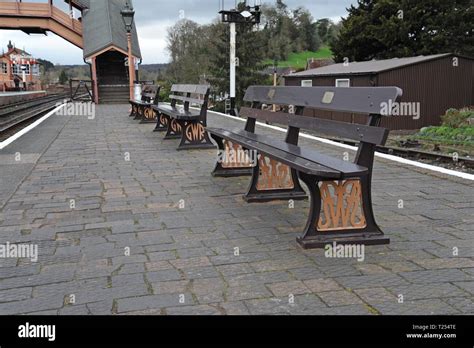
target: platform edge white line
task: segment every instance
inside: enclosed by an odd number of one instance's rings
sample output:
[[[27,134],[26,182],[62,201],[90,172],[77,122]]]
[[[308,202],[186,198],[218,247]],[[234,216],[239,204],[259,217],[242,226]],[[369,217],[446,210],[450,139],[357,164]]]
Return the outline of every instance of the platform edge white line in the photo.
[[[376,151],[375,156],[377,157],[386,159],[391,161],[416,167],[424,169],[431,171],[461,178],[467,180],[474,181],[474,175],[472,174],[464,173],[440,167],[419,162],[402,158],[397,156],[385,154]],[[305,138],[313,140],[330,145],[338,147],[356,151],[358,147],[351,146],[346,144],[342,144],[334,141],[318,137],[302,132],[300,135]],[[269,125],[259,122],[256,123],[259,125],[268,128],[276,130],[282,132],[287,132],[287,130],[283,128],[277,126]],[[246,120],[235,116],[223,114],[218,112],[209,111],[217,115],[245,122]]]
[[[48,113],[41,118],[22,130],[6,140],[2,142],[0,142],[0,150],[2,150],[23,136],[28,133],[49,118],[66,105],[65,103],[64,103]]]

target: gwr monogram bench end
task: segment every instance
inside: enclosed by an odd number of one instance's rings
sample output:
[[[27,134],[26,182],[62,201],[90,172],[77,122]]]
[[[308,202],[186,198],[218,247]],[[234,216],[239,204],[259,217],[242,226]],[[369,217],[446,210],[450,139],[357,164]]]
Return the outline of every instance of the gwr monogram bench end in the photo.
[[[166,132],[165,140],[176,139],[182,139],[177,150],[202,149],[210,149],[215,147],[205,129],[207,125],[207,115],[210,90],[210,86],[206,85],[182,85],[174,84],[171,89],[171,94],[169,97],[171,100],[171,105],[160,104],[152,107],[158,115],[155,132]],[[192,110],[190,105],[200,105],[200,111]]]
[[[156,113],[152,107],[154,105],[158,105],[159,101],[159,95],[161,90],[161,86],[145,86],[142,92],[140,100],[130,100],[129,102],[131,105],[131,112],[129,116],[141,121],[140,123],[156,123]]]
[[[385,144],[390,131],[380,127],[382,118],[380,105],[389,101],[398,102],[402,95],[402,91],[396,87],[365,88],[295,87],[264,87],[252,86],[247,91],[244,99],[252,107],[241,107],[240,116],[247,117],[247,122],[244,130],[229,130],[217,128],[206,128],[218,145],[221,153],[227,154],[233,151],[240,151],[247,154],[250,150],[259,154],[259,159],[251,164],[246,156],[236,156],[240,160],[232,162],[219,160],[212,175],[227,177],[252,174],[250,188],[244,198],[249,202],[264,202],[274,200],[288,200],[305,198],[306,194],[300,185],[300,179],[307,186],[310,196],[310,209],[308,218],[303,234],[296,239],[303,248],[322,248],[331,243],[347,244],[383,245],[390,242],[376,223],[372,205],[372,184],[373,165],[376,146]],[[312,148],[299,146],[299,137],[301,129],[319,132],[328,135],[360,141],[357,153],[354,163],[323,154]],[[345,112],[368,115],[368,125],[362,125],[311,117],[303,116],[304,108],[337,112]],[[286,139],[279,140],[272,137],[256,133],[256,120],[281,124],[287,127]],[[262,105],[282,105],[286,110],[277,112],[262,109]]]

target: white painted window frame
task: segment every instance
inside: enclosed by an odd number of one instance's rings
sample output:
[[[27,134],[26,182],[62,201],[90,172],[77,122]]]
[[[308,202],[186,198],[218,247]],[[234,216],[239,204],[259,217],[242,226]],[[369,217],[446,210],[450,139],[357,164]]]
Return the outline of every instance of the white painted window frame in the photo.
[[[339,83],[343,82],[347,82],[348,84],[348,86],[344,86],[347,88],[347,87],[351,87],[351,79],[347,78],[343,79],[336,79],[335,83],[335,87],[340,88],[344,88],[345,87],[340,87],[339,84]]]

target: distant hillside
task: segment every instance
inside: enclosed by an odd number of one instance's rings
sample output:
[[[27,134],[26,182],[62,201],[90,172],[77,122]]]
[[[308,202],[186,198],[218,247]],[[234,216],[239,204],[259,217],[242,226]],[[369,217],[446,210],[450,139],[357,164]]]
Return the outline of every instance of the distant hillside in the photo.
[[[278,64],[279,67],[290,67],[299,70],[305,69],[307,62],[308,58],[325,59],[330,59],[333,57],[333,53],[329,47],[322,47],[321,49],[315,52],[311,51],[307,51],[296,53],[291,53],[286,61],[279,61]],[[273,65],[273,61],[269,60],[265,62],[270,65]]]
[[[145,69],[149,71],[156,71],[160,70],[165,69],[167,68],[169,64],[142,64],[140,67],[140,68]]]
[[[162,76],[168,65],[169,64],[144,64],[140,66],[140,77],[139,75],[140,80],[145,81],[155,81],[159,80],[159,77]]]

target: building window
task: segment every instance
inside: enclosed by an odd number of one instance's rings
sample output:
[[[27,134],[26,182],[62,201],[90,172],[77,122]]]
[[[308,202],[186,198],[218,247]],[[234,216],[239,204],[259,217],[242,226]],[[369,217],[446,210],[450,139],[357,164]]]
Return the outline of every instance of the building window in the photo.
[[[24,71],[26,75],[29,75],[31,71],[30,65],[28,64],[14,64],[13,67],[13,74],[22,75]]]
[[[350,87],[350,79],[336,79],[336,85],[334,86],[339,87],[346,88]]]
[[[40,74],[40,65],[38,64],[34,64],[32,67],[32,74],[36,76],[39,76]]]
[[[0,65],[0,73],[3,74],[7,74],[8,72],[8,68],[7,63],[2,62]]]
[[[301,82],[301,86],[304,87],[312,87],[313,85],[313,81],[311,80],[302,80]]]
[[[21,69],[21,65],[17,64],[13,64],[12,67],[12,72],[13,74],[17,74],[18,75],[22,73]]]

